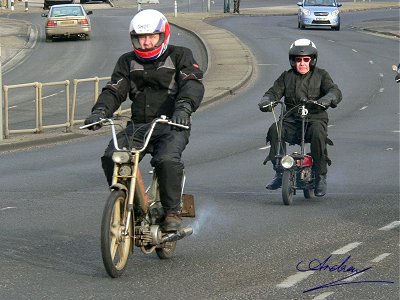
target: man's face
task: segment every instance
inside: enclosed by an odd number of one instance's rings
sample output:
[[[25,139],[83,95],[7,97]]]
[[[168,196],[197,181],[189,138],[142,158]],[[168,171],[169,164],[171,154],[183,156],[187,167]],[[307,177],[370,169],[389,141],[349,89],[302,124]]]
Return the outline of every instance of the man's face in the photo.
[[[145,35],[139,35],[138,37],[138,41],[140,45],[141,49],[149,50],[155,48],[160,39],[160,35],[158,34],[147,34]]]
[[[303,75],[308,73],[310,71],[310,67],[311,57],[307,56],[300,56],[295,58],[297,72]]]

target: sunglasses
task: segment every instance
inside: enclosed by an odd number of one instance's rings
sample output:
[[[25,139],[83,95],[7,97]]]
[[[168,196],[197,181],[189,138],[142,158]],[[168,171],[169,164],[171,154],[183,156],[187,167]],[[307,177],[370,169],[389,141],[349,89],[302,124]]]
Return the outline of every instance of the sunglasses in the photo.
[[[295,59],[296,63],[299,63],[303,61],[303,62],[307,63],[311,61],[311,57],[296,57]]]

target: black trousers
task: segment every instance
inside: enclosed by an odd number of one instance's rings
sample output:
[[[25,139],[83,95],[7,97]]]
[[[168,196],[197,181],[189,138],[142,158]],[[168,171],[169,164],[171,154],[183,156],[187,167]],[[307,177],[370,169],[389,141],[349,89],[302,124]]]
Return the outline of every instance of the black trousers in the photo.
[[[310,148],[314,163],[313,164],[313,170],[320,175],[325,175],[327,172],[327,165],[330,161],[327,154],[327,150],[328,136],[327,129],[328,121],[319,119],[314,120],[310,119],[305,122],[305,143],[311,143]],[[283,120],[281,154],[286,152],[286,141],[290,144],[299,144],[301,140],[301,120],[298,120],[289,118]],[[271,148],[267,160],[271,161],[276,170],[276,161],[275,156],[278,152],[279,140],[278,132],[276,123],[273,123],[268,131],[267,138],[267,143],[270,142]]]
[[[163,124],[157,124],[150,142],[149,152],[152,156],[150,163],[154,167],[158,180],[160,192],[160,200],[166,213],[177,213],[180,209],[180,202],[181,196],[184,165],[181,159],[182,153],[189,141],[190,130],[184,130],[180,131],[172,130],[171,126]],[[129,149],[133,146],[140,147],[143,143],[146,133],[150,127],[149,124],[138,124],[128,123],[127,127],[122,131],[117,134],[118,144],[119,148],[125,147]],[[113,172],[114,163],[112,160],[112,154],[115,150],[113,141],[111,140],[101,159],[104,172],[109,185],[111,185]]]
[[[239,13],[240,1],[241,0],[235,0],[233,1],[234,3],[233,13]]]

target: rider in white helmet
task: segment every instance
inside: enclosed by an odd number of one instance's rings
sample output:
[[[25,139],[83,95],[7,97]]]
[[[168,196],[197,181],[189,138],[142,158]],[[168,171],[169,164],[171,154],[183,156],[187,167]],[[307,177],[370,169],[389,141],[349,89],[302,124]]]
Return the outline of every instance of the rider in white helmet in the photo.
[[[327,185],[326,178],[327,170],[327,166],[330,162],[327,153],[326,144],[333,144],[328,137],[328,115],[326,110],[330,107],[335,108],[342,99],[342,94],[338,87],[333,81],[327,71],[316,67],[318,52],[314,43],[308,39],[298,39],[290,46],[289,53],[289,61],[292,69],[284,71],[274,83],[272,87],[266,91],[259,104],[260,110],[264,112],[272,111],[274,106],[273,103],[279,101],[283,96],[287,112],[283,121],[282,136],[282,140],[291,143],[296,143],[299,139],[299,132],[301,132],[301,120],[298,110],[293,108],[300,104],[300,100],[304,98],[311,100],[315,100],[326,108],[315,105],[308,107],[309,113],[306,123],[306,129],[305,136],[306,142],[311,143],[311,155],[314,161],[313,167],[316,178],[316,186],[314,191],[315,195],[320,197],[326,195]],[[278,170],[275,157],[279,146],[277,128],[275,122],[269,129],[267,136],[267,143],[271,142],[270,152],[265,161],[271,161],[276,172],[275,176],[270,184],[267,185],[267,189],[274,190],[282,186],[282,174]]]
[[[168,21],[164,15],[158,11],[148,8],[137,13],[130,22],[129,31],[133,47],[133,51],[123,54],[118,60],[111,77],[111,81],[107,83],[93,108],[90,116],[85,120],[85,124],[91,124],[104,117],[110,117],[128,97],[132,101],[131,108],[131,121],[123,131],[118,134],[119,147],[129,147],[126,136],[132,144],[144,137],[148,128],[148,124],[155,118],[165,115],[170,118],[176,123],[191,126],[191,115],[200,106],[204,93],[204,87],[202,82],[203,74],[195,60],[190,49],[179,46],[169,45],[170,29]],[[177,231],[181,226],[180,208],[181,187],[184,167],[181,158],[182,153],[189,141],[190,130],[181,130],[177,127],[159,126],[153,135],[151,142],[153,147],[151,163],[158,177],[161,200],[166,216],[161,228],[165,231]],[[111,184],[113,167],[112,154],[114,150],[114,146],[111,140],[102,158],[102,166],[109,184]],[[91,127],[92,131],[99,128],[95,126]]]

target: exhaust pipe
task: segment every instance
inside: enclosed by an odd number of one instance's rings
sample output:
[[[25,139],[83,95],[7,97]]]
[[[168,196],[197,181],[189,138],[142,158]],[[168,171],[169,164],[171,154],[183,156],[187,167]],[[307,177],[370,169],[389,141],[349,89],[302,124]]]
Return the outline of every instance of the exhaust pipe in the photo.
[[[192,234],[193,232],[193,231],[192,227],[186,227],[174,233],[170,233],[166,235],[166,236],[162,238],[161,243],[176,241],[181,239]]]

